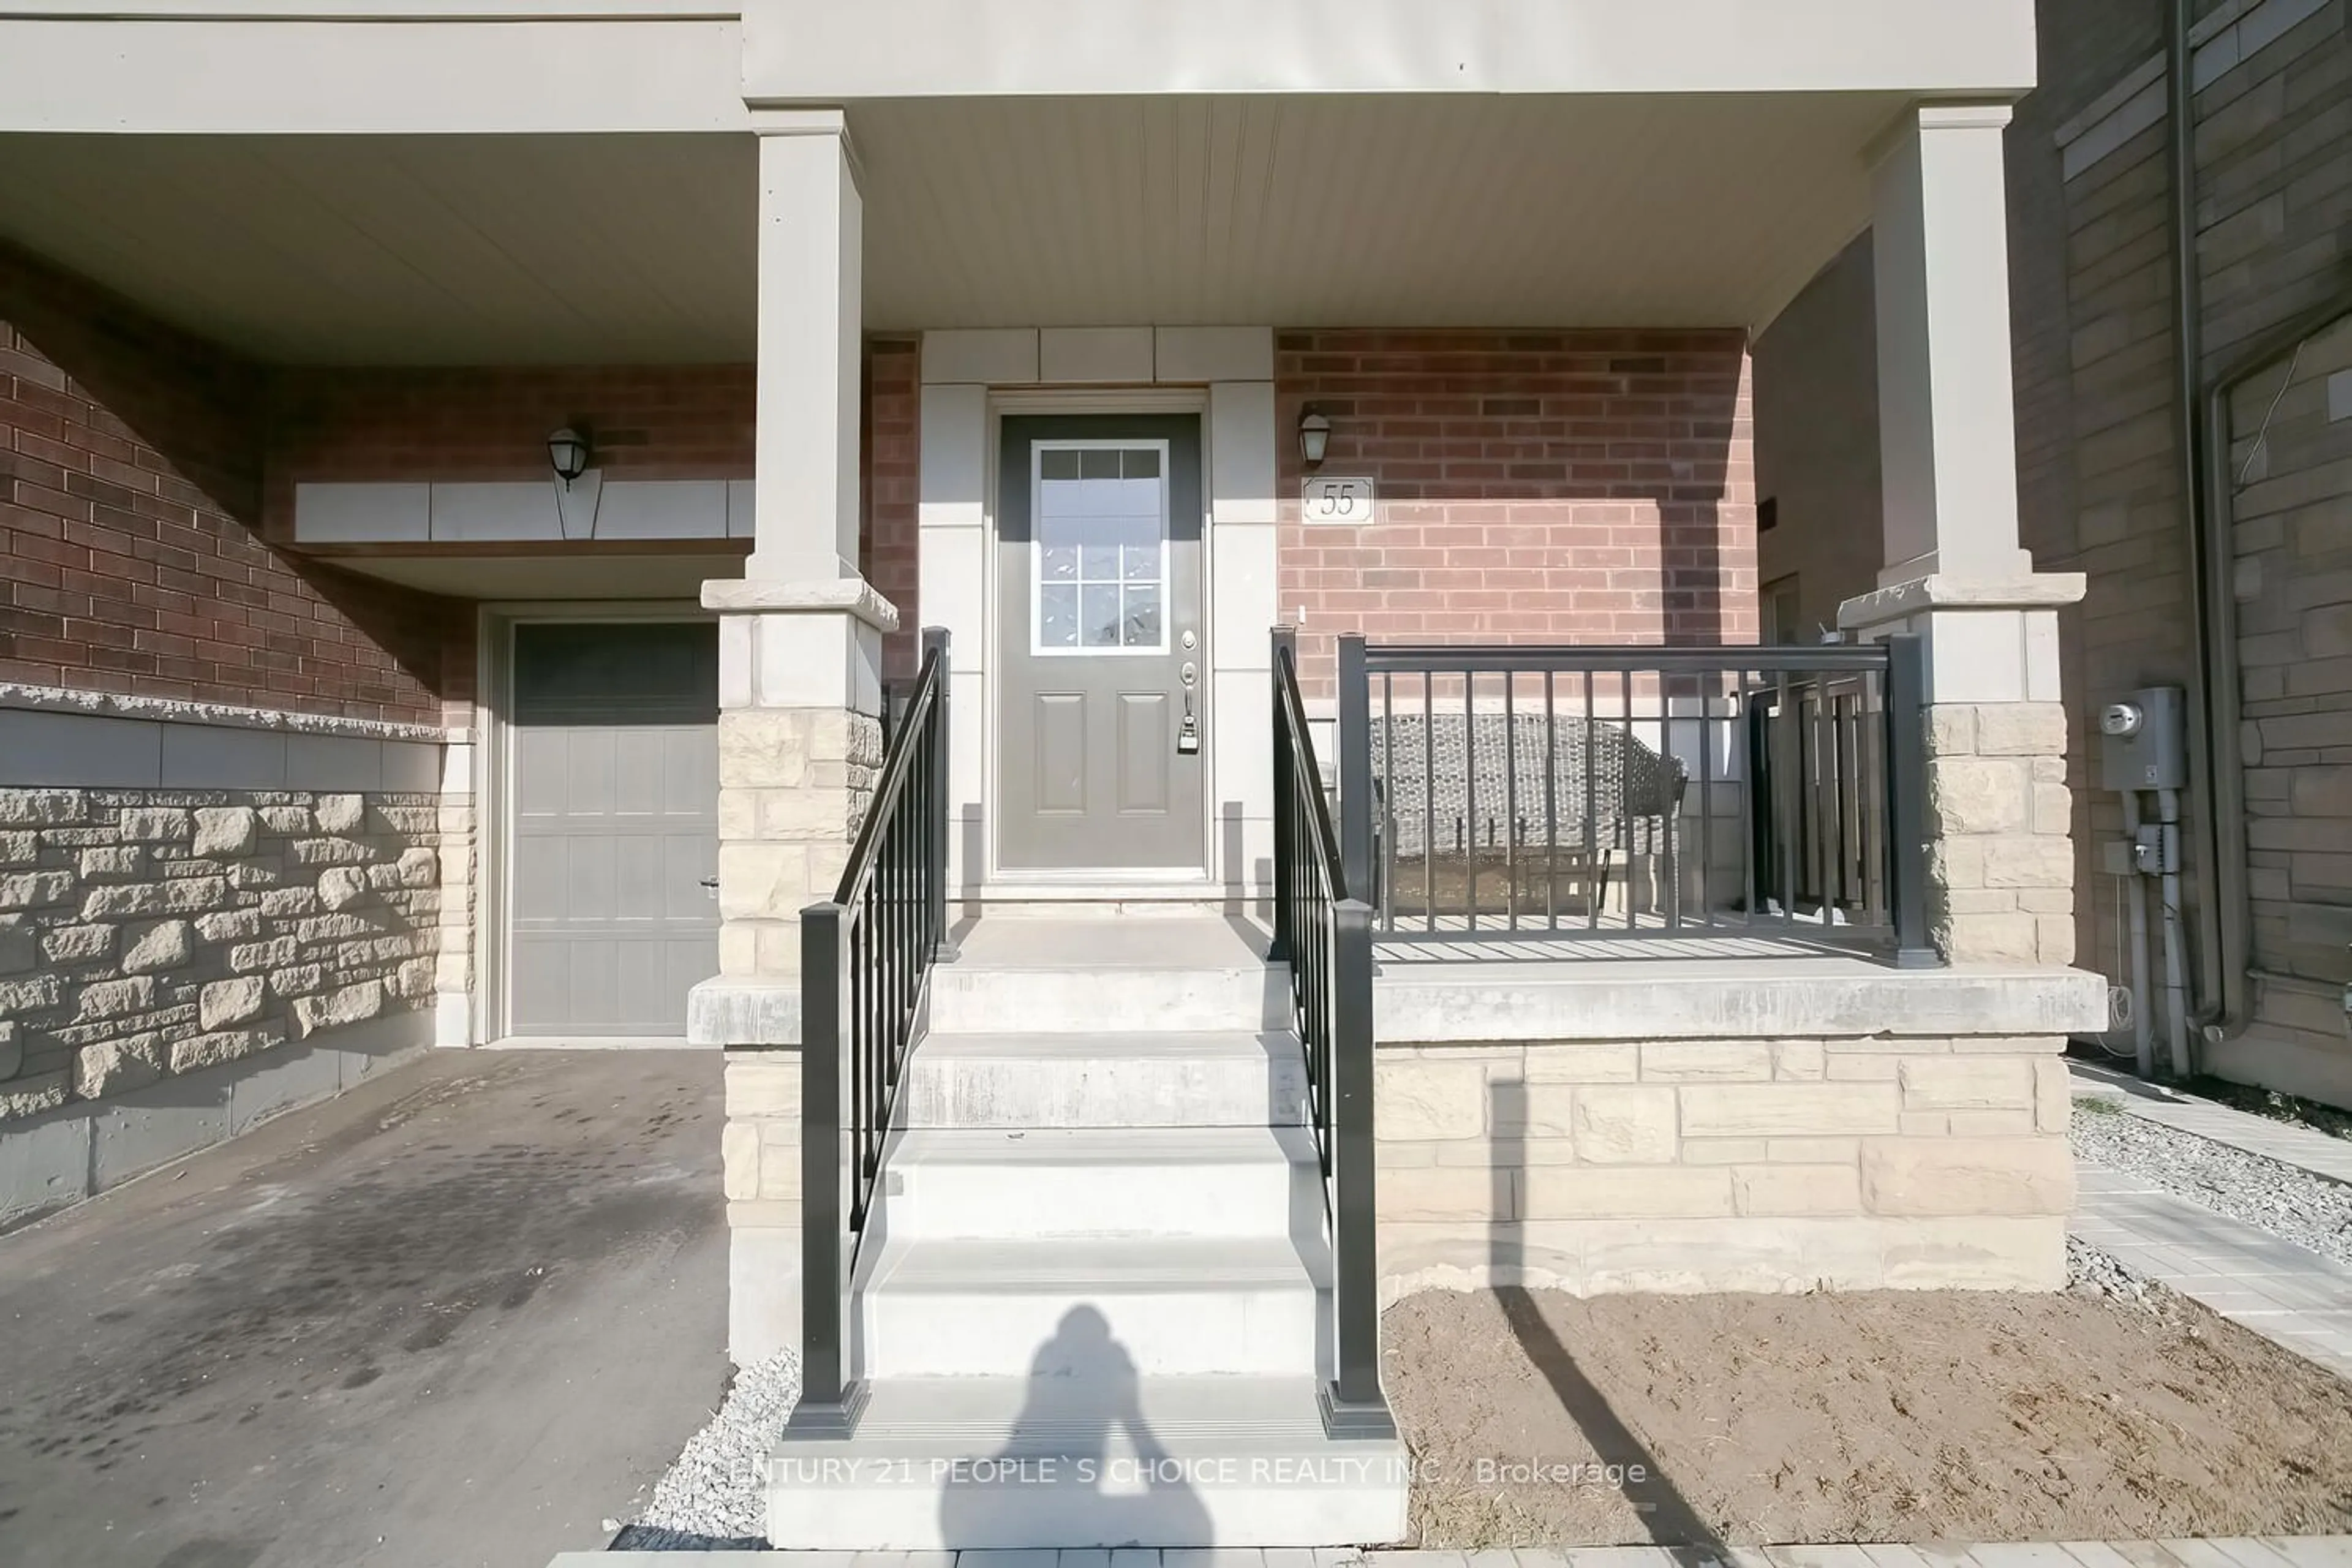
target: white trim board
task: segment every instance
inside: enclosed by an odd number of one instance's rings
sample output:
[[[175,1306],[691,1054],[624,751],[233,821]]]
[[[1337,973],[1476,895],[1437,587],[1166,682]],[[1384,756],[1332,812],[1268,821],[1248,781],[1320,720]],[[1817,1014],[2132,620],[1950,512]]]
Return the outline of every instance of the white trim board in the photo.
[[[456,542],[751,538],[754,535],[752,479],[602,480],[594,471],[576,482],[570,498],[562,497],[555,480],[380,482],[308,482],[296,485],[295,541],[305,544]]]

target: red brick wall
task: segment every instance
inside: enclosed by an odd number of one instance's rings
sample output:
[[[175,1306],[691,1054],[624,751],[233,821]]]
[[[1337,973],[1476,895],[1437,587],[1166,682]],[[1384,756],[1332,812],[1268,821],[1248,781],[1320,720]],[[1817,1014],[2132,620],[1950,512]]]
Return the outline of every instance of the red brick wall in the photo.
[[[1281,614],[1306,614],[1299,644],[1303,685],[1328,691],[1333,637],[1352,629],[1382,640],[1685,644],[1754,642],[1759,632],[1748,358],[1745,332],[1730,331],[1286,331],[1277,336]],[[1324,474],[1371,476],[1379,481],[1380,521],[1369,527],[1306,526],[1297,501],[1305,470],[1292,432],[1310,406],[1332,421]]]
[[[739,479],[752,475],[754,441],[754,369],[750,364],[566,368],[333,369],[280,371],[270,385],[267,510],[272,537],[290,537],[294,485],[300,481],[544,479],[547,474],[546,436],[567,423],[589,431],[598,468],[614,479]]]
[[[918,538],[919,488],[919,345],[915,340],[874,340],[867,344],[865,366],[866,411],[863,430],[861,573],[898,609],[900,630],[885,639],[885,672],[894,679],[911,676],[919,664],[919,629]]]
[[[259,540],[264,380],[258,369],[144,316],[128,304],[16,252],[0,247],[0,680],[385,720],[437,721],[446,603],[286,557]]]

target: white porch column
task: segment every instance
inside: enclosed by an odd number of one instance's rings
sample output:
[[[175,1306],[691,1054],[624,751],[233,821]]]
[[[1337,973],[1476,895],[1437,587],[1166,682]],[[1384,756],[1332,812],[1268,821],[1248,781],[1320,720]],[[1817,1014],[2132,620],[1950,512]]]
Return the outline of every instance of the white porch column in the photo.
[[[696,987],[689,1006],[689,1037],[729,1047],[722,1153],[730,1231],[730,1352],[743,1363],[798,1344],[800,1318],[800,910],[833,894],[870,799],[881,758],[880,641],[898,616],[858,575],[861,309],[861,204],[845,121],[839,110],[804,110],[760,114],[755,545],[742,578],[706,582],[702,603],[719,614],[719,975]]]
[[[858,577],[862,205],[844,117],[837,109],[771,111],[758,117],[760,184],[755,465],[755,548],[744,573],[748,578],[804,582]]]
[[[1884,151],[1874,174],[1874,246],[1885,548],[1882,584],[1904,582],[1942,572],[2008,579],[2032,571],[2019,542],[2002,136],[2011,114],[2006,106],[1932,106],[1906,112]]]
[[[1928,913],[1937,944],[1951,962],[2066,965],[2074,959],[2072,811],[2066,782],[2067,717],[2059,689],[2058,608],[2083,597],[2082,574],[2036,574],[2020,544],[2008,290],[2002,132],[2011,116],[2006,106],[1924,105],[1908,110],[1885,139],[1875,173],[1874,225],[1885,563],[1879,590],[1843,605],[1839,623],[1868,639],[1905,631],[1922,637],[1927,658]]]

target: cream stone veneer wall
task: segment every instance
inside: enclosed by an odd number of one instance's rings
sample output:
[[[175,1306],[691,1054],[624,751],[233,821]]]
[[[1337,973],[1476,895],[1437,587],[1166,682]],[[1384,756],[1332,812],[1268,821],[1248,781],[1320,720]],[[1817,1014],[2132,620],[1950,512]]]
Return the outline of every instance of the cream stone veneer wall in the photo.
[[[299,734],[12,710],[0,717],[0,1226],[74,1201],[237,1131],[278,1110],[345,1088],[392,1055],[431,1043],[434,1005],[450,949],[462,973],[470,936],[444,936],[444,842],[470,842],[470,805],[458,796],[446,820],[436,743],[358,735]],[[143,773],[154,779],[259,777],[369,787],[135,787],[16,784],[26,773],[114,780]]]
[[[2073,973],[1897,972],[1774,975],[1770,960],[1687,966],[1643,981],[1639,964],[1598,965],[1622,973],[1591,983],[1459,990],[1448,1010],[1439,978],[1383,986],[1381,1034],[1537,1031],[1548,1016],[1565,1037],[1381,1044],[1377,1076],[1378,1204],[1384,1295],[1520,1282],[1580,1293],[1898,1288],[2058,1288],[2064,1279],[2064,1220],[2074,1193],[2063,1038],[2072,1020],[2101,1005],[2095,977]]]

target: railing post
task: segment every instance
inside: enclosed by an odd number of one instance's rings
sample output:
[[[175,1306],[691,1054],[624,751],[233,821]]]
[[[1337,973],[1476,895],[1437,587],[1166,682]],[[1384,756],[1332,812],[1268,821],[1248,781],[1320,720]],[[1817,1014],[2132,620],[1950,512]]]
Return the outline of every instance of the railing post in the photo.
[[[1335,1180],[1332,1206],[1336,1378],[1319,1394],[1326,1432],[1334,1436],[1393,1437],[1396,1427],[1381,1390],[1376,1212],[1372,909],[1360,899],[1349,898],[1333,906],[1331,1163]]]
[[[849,1431],[864,1401],[863,1388],[845,1379],[845,1300],[842,1264],[845,1250],[844,1158],[842,1060],[843,906],[828,901],[807,906],[802,912],[802,1262],[803,1271],[802,1393],[789,1423],[795,1431],[819,1434]]]
[[[1886,779],[1892,914],[1895,921],[1896,966],[1906,968],[1934,967],[1942,963],[1929,932],[1927,910],[1927,879],[1926,693],[1923,643],[1916,634],[1896,634],[1885,639],[1888,658],[1885,700]]]
[[[1371,893],[1372,824],[1373,816],[1370,784],[1369,681],[1365,637],[1360,634],[1343,634],[1338,640],[1338,735],[1341,861],[1347,896],[1368,900]]]
[[[1290,925],[1294,877],[1292,840],[1296,795],[1284,685],[1286,665],[1295,673],[1297,634],[1293,626],[1277,625],[1270,630],[1270,655],[1273,862],[1271,924],[1272,936],[1266,957],[1268,963],[1293,962],[1293,935]]]
[[[934,700],[935,731],[930,742],[932,750],[927,772],[931,798],[928,804],[929,821],[928,915],[933,962],[953,961],[958,952],[950,936],[947,878],[950,847],[952,753],[950,747],[950,632],[943,627],[925,627],[921,635],[922,657],[926,662],[935,651],[939,661]]]

